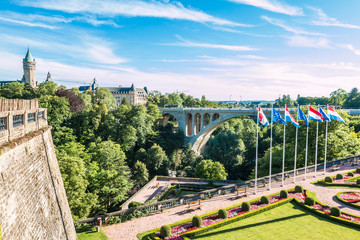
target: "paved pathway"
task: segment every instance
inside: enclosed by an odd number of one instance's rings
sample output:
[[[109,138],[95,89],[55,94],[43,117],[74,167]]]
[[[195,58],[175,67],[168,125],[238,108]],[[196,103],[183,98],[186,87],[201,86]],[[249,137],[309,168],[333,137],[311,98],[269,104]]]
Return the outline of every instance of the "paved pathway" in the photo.
[[[314,173],[307,173],[307,180],[303,180],[304,176],[302,175],[297,176],[296,184],[293,183],[293,178],[286,179],[284,187],[281,187],[281,182],[272,182],[272,190],[268,190],[267,186],[262,188],[258,188],[258,194],[255,196],[253,188],[249,189],[249,195],[245,198],[235,199],[235,194],[229,194],[202,201],[202,206],[201,210],[197,210],[190,213],[184,213],[186,209],[185,205],[169,209],[163,213],[155,213],[151,215],[122,223],[104,227],[103,230],[110,240],[137,240],[136,234],[159,227],[165,224],[169,224],[190,218],[195,215],[199,215],[222,208],[238,204],[267,194],[278,192],[283,189],[287,189],[295,186],[296,185],[301,185],[305,188],[316,193],[319,200],[324,203],[330,206],[338,206],[343,211],[354,214],[360,215],[360,209],[356,209],[350,208],[340,202],[336,201],[334,197],[338,192],[347,190],[349,189],[335,188],[331,188],[316,186],[310,183],[311,182],[325,177],[322,170],[315,179]],[[332,175],[343,172],[347,170],[357,168],[346,163],[346,165],[342,166],[339,171],[332,172],[326,175]]]

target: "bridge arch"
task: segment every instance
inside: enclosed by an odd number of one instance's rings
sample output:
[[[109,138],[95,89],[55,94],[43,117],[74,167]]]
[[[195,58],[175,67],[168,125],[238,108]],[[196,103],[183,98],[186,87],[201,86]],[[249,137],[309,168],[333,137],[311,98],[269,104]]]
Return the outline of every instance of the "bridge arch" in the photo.
[[[221,125],[225,122],[231,120],[229,119],[238,118],[245,115],[242,114],[235,114],[231,115],[227,115],[217,119],[211,122],[199,132],[189,140],[189,144],[192,146],[192,150],[198,154],[200,154],[204,151],[206,144],[210,138],[212,133]],[[248,116],[252,117],[256,117],[256,115],[253,116],[249,115]]]

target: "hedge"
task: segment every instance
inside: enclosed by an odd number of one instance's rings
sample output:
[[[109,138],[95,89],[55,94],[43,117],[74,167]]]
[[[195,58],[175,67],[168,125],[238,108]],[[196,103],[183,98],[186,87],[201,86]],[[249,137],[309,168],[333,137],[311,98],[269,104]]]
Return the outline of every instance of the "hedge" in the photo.
[[[305,204],[309,206],[313,206],[315,204],[315,200],[314,199],[310,197],[306,197],[304,203],[305,201]]]
[[[348,202],[341,198],[340,199],[340,194],[346,193],[351,191],[344,191],[342,192],[337,193],[337,194],[336,196],[339,201],[347,205],[355,208],[359,208],[360,210],[360,205],[354,203]]]
[[[356,173],[360,173],[360,168],[357,168],[356,171]]]
[[[338,217],[342,216],[341,215],[341,210],[337,207],[332,207],[330,208],[331,214],[332,215]]]
[[[348,175],[348,176],[353,177],[354,175],[354,173],[353,172],[349,172]]]
[[[185,233],[180,236],[183,237],[187,237],[189,238],[200,235],[206,232],[211,231],[217,228],[221,227],[239,220],[243,219],[256,215],[260,213],[277,207],[287,203],[294,199],[293,198],[289,198],[287,199],[281,200],[277,202],[255,210],[251,211],[249,211],[240,215],[227,219],[208,226],[193,230]]]
[[[280,193],[280,198],[288,198],[288,192],[285,190],[281,190]]]
[[[303,191],[303,187],[299,185],[298,184],[295,188],[295,192],[298,193],[302,193]]]
[[[218,217],[223,219],[227,219],[228,217],[227,211],[224,209],[220,209],[218,213]]]
[[[319,216],[321,216],[329,219],[336,222],[345,224],[353,227],[360,228],[360,223],[358,223],[341,218],[330,215],[323,212],[319,210],[317,210],[301,202],[295,198],[295,202],[300,206]],[[316,203],[326,207],[330,208],[329,206],[325,205],[320,202],[316,201]],[[347,215],[352,216],[358,218],[359,216],[354,215],[347,213],[346,213]]]
[[[339,174],[336,175],[336,179],[343,179],[343,175],[339,173]]]
[[[192,219],[192,226],[195,227],[202,227],[202,219],[201,217],[196,215],[196,217],[195,215]]]
[[[333,181],[332,177],[327,176],[326,178],[325,176],[325,182],[330,183],[334,182]]]

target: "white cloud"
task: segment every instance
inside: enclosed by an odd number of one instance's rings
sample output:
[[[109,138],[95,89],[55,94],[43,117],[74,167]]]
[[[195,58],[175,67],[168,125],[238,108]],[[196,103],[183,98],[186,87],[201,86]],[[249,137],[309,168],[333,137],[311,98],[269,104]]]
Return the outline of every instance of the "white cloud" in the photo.
[[[281,3],[275,0],[228,0],[228,1],[236,3],[244,4],[249,5],[260,8],[270,11],[284,14],[292,16],[299,16],[303,15],[302,9],[298,7],[291,6],[284,3]]]
[[[0,11],[1,16],[0,19],[1,20],[15,23],[35,27],[41,27],[51,29],[59,28],[60,24],[65,23],[70,23],[75,21],[79,21],[88,23],[94,26],[105,25],[110,25],[116,27],[120,27],[113,20],[107,19],[103,19],[99,20],[93,16],[79,16],[66,18],[62,16],[57,15],[51,16],[52,15],[29,14],[25,14],[7,11]],[[23,21],[24,18],[28,21]],[[54,26],[54,24],[58,24],[59,25]]]
[[[360,55],[360,49],[355,49],[353,45],[351,44],[339,44],[338,46],[342,48],[348,49],[349,50],[353,52],[354,54],[359,55]]]
[[[233,51],[253,51],[258,49],[256,49],[248,46],[230,45],[215,44],[205,43],[201,43],[190,41],[185,39],[180,36],[176,35],[176,37],[182,42],[167,44],[162,44],[165,45],[175,46],[192,47],[204,48],[221,49]]]
[[[228,20],[215,17],[198,10],[184,7],[180,2],[170,3],[154,1],[148,2],[137,0],[125,0],[121,1],[111,0],[104,1],[98,0],[64,0],[60,3],[56,0],[41,0],[37,1],[29,0],[18,0],[17,3],[23,6],[28,6],[52,10],[56,10],[71,13],[76,13],[95,14],[100,16],[113,17],[117,16],[140,17],[152,17],[187,20],[203,23],[211,23],[216,25],[239,26],[243,26],[243,24],[236,23]]]
[[[284,21],[277,19],[275,19],[265,16],[260,17],[269,23],[276,26],[280,27],[285,30],[289,32],[296,33],[294,34],[307,35],[318,36],[322,36],[325,34],[313,32],[308,32],[304,30],[295,28],[288,26],[284,23]]]
[[[330,43],[331,42],[327,39],[322,37],[317,37],[309,38],[309,37],[294,35],[296,36],[286,37],[288,38],[288,42],[287,43],[291,46],[301,47],[318,48],[331,48]]]
[[[55,29],[55,27],[53,26],[41,23],[36,23],[25,21],[13,19],[10,18],[0,17],[0,21],[3,21],[17,24],[33,27],[39,27],[49,29]]]
[[[312,21],[312,24],[320,26],[332,26],[345,28],[360,29],[360,26],[351,24],[342,23],[335,18],[332,18],[326,15],[320,8],[308,7],[310,9],[317,13],[317,19]]]

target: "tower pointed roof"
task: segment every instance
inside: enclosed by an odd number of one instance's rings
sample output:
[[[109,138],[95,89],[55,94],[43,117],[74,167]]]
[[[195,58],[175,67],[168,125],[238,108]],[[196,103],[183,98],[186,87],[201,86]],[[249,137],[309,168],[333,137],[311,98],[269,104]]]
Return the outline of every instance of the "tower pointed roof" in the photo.
[[[33,58],[29,49],[30,48],[28,48],[25,58],[24,57],[23,62],[35,62],[35,58],[34,60]]]
[[[130,91],[135,91],[135,87],[133,82],[130,89],[132,90]]]

